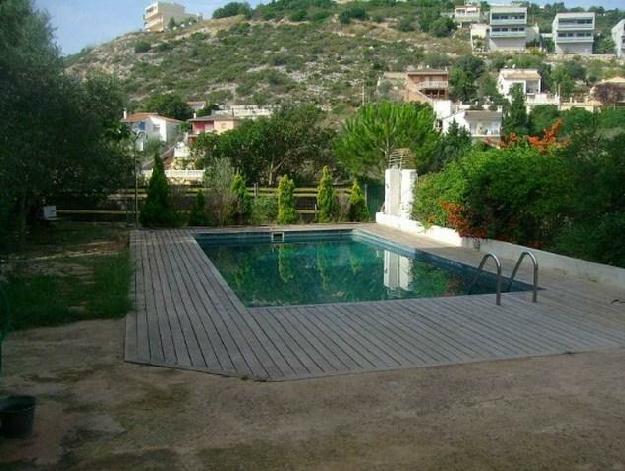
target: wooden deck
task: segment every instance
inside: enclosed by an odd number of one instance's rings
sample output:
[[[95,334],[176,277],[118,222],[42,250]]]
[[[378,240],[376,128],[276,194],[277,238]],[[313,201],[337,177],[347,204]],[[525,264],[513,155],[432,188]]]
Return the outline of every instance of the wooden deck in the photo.
[[[537,304],[530,303],[531,294],[526,292],[503,294],[502,306],[495,306],[494,295],[482,295],[389,301],[261,308],[245,308],[194,239],[194,230],[169,230],[165,231],[134,231],[131,240],[131,251],[136,265],[134,291],[136,309],[126,320],[125,360],[137,363],[199,370],[219,374],[274,381],[403,368],[422,367],[585,351],[625,346],[625,305],[610,304],[612,294],[578,280],[569,280],[547,274]],[[419,247],[420,241],[369,224],[363,229]],[[475,255],[464,249],[440,249],[451,258],[472,261]],[[420,247],[436,253],[437,247]]]

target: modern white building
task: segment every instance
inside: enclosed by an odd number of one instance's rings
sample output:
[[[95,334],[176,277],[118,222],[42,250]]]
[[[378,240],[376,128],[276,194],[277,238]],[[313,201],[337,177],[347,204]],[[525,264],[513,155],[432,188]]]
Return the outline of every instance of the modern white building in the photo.
[[[453,17],[454,21],[461,26],[474,23],[480,23],[482,19],[481,9],[479,4],[467,4],[455,7]]]
[[[165,1],[157,1],[145,8],[144,17],[144,31],[149,32],[162,32],[166,30],[172,18],[176,23],[180,23],[190,19],[201,19],[199,15],[187,13],[184,6],[173,2]]]
[[[552,37],[554,44],[556,53],[561,54],[592,54],[593,50],[595,23],[595,12],[576,12],[574,13],[557,13],[552,24]]]
[[[505,51],[521,51],[525,49],[528,38],[527,23],[527,7],[504,5],[491,5],[489,21],[489,49],[492,51],[498,50]]]
[[[616,56],[620,58],[625,57],[625,19],[622,19],[611,29],[611,33],[613,41],[615,45],[615,52]]]
[[[533,95],[541,93],[541,77],[537,69],[501,69],[498,76],[497,83],[498,91],[505,97],[510,98],[513,85],[521,85],[524,95]]]
[[[128,124],[132,132],[137,136],[136,145],[136,150],[143,151],[147,142],[151,140],[157,140],[163,143],[170,144],[176,141],[180,130],[181,121],[159,115],[156,113],[138,113],[128,114],[124,112],[123,122]]]
[[[502,121],[502,110],[495,111],[487,110],[476,110],[464,109],[442,119],[442,132],[446,134],[454,121],[461,127],[466,129],[471,135],[474,140],[484,140],[488,139],[499,140],[501,135]]]

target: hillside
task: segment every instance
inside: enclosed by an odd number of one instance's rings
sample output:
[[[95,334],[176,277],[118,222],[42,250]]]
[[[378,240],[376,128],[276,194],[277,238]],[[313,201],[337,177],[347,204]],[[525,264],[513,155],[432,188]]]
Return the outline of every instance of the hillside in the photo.
[[[452,30],[445,15],[453,5],[426,0],[404,3],[383,0],[339,5],[329,0],[280,0],[251,10],[246,4],[232,3],[221,9],[225,18],[204,21],[162,33],[130,33],[111,42],[66,58],[68,70],[81,76],[99,70],[116,75],[131,100],[131,108],[139,108],[149,96],[174,91],[186,100],[205,100],[212,103],[239,104],[247,103],[264,104],[311,102],[320,104],[335,117],[343,116],[364,99],[369,99],[381,91],[375,87],[384,72],[402,71],[416,66],[453,67],[459,56],[470,53],[468,30]],[[623,73],[623,64],[605,57],[585,56],[566,60],[583,65],[583,72],[572,76],[582,88],[599,79]],[[485,57],[489,67],[487,73],[494,74],[503,66],[532,67],[554,67],[562,58],[529,53],[520,55],[494,54]],[[531,6],[529,23],[538,23],[547,28],[556,10]],[[622,12],[616,10],[598,14],[598,38],[603,37]],[[546,87],[551,80],[548,74],[542,77]]]
[[[328,107],[360,103],[364,85],[367,96],[374,92],[378,77],[386,70],[400,71],[423,62],[440,66],[442,61],[448,64],[453,56],[470,52],[466,38],[433,38],[425,33],[396,31],[389,22],[363,21],[342,25],[336,18],[324,22],[248,21],[240,17],[205,21],[181,32],[129,34],[96,48],[68,58],[69,71],[83,75],[90,71],[100,70],[117,75],[132,100],[139,102],[156,93],[175,91],[187,99],[235,103],[277,103],[285,101],[313,101]],[[140,42],[150,44],[149,52],[135,53],[135,46]]]

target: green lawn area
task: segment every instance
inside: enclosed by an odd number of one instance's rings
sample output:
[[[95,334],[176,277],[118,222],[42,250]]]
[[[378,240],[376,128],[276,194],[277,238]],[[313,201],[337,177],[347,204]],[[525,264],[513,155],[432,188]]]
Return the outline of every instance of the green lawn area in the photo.
[[[122,317],[133,307],[129,295],[132,270],[128,245],[128,229],[119,225],[75,223],[63,223],[55,227],[42,229],[31,234],[21,249],[9,255],[12,267],[3,282],[0,278],[0,288],[5,292],[10,310],[10,330],[19,330],[43,326],[53,326],[81,320]]]

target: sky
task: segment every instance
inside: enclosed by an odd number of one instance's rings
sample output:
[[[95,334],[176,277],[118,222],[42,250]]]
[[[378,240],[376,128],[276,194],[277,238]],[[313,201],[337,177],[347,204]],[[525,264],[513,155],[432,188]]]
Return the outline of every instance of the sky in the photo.
[[[151,0],[34,0],[35,6],[40,9],[47,10],[51,17],[51,22],[55,29],[56,40],[64,55],[78,52],[85,47],[97,45],[129,32],[141,30],[143,24],[142,17],[145,6],[151,3]],[[231,0],[177,0],[177,3],[184,4],[188,12],[204,14],[204,18],[210,18],[214,9],[229,2]],[[564,0],[567,7],[581,6],[586,7],[594,5],[606,8],[623,8],[625,0]],[[260,0],[254,0],[247,2],[253,5],[257,4]],[[504,3],[504,1],[494,1],[491,3]],[[546,1],[535,1],[540,4]]]

